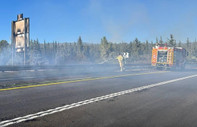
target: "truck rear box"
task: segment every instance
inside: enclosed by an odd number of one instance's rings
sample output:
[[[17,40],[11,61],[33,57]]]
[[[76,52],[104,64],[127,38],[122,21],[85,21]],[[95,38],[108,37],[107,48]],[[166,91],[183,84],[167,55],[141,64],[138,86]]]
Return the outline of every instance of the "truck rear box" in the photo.
[[[180,47],[171,47],[163,46],[165,47],[156,46],[154,48],[153,46],[152,53],[152,57],[151,62],[152,66],[154,66],[158,68],[184,68],[186,59],[186,50],[184,48]]]

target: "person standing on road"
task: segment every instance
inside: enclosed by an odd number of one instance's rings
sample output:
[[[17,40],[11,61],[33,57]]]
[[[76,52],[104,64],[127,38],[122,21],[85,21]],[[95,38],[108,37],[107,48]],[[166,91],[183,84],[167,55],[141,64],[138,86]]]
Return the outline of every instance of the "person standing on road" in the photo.
[[[116,59],[118,60],[120,67],[120,71],[123,71],[123,65],[124,67],[123,62],[123,57],[120,53],[119,55]]]

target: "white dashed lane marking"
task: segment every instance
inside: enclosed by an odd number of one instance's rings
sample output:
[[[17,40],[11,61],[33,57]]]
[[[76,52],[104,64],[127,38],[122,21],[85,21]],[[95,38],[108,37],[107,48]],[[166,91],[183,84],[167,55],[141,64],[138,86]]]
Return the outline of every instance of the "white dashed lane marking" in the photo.
[[[197,75],[193,75],[185,77],[175,79],[162,82],[149,85],[139,87],[130,89],[123,91],[102,96],[93,98],[91,99],[86,100],[75,103],[69,104],[71,105],[66,105],[52,109],[46,110],[47,111],[42,111],[37,113],[28,115],[21,117],[15,118],[13,119],[0,122],[0,127],[6,127],[6,126],[22,122],[29,120],[35,119],[41,117],[52,114],[66,110],[81,106],[86,105],[91,103],[100,101],[111,98],[119,96],[130,93],[143,90],[146,89],[150,89],[150,88],[159,86],[174,82],[183,80],[195,77],[197,77]]]

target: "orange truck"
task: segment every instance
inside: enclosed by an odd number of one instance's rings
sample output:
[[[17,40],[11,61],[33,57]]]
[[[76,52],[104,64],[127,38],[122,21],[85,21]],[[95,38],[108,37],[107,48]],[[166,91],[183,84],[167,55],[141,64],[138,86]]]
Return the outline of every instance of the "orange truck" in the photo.
[[[184,48],[180,47],[174,47],[162,46],[156,45],[158,46],[153,47],[152,52],[152,58],[151,62],[152,66],[156,67],[158,69],[168,69],[172,68],[177,69],[184,69],[185,67],[187,52]]]

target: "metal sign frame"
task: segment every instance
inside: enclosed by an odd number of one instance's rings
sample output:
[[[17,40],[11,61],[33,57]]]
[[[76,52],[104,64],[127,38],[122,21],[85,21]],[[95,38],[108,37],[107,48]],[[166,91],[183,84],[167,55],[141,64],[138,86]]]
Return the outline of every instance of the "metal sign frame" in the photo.
[[[29,46],[30,38],[30,22],[29,18],[24,18],[23,20],[23,14],[19,14],[18,16],[17,14],[17,21],[12,21],[11,28],[12,26],[12,32],[11,36],[12,46],[13,51],[15,54],[16,55],[18,53],[23,53],[24,55],[24,65],[26,65],[26,58],[27,50]]]

